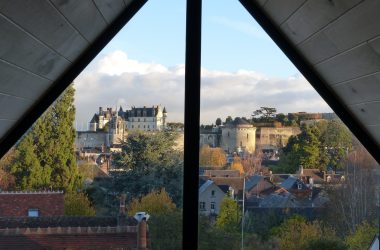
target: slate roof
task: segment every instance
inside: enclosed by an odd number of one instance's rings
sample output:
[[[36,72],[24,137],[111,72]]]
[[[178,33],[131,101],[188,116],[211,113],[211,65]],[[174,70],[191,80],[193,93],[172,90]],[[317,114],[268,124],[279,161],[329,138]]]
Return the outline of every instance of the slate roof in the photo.
[[[278,186],[282,187],[287,190],[296,189],[298,188],[297,185],[300,184],[302,185],[302,189],[303,189],[307,188],[305,184],[302,182],[296,177],[291,175],[283,182]]]
[[[255,176],[251,176],[248,180],[246,180],[245,186],[245,190],[248,191],[256,186],[260,181],[264,179],[264,176],[257,175],[253,175]]]
[[[93,118],[90,120],[90,123],[99,123],[99,115],[98,114],[94,114]]]
[[[203,193],[209,186],[213,184],[213,181],[209,180],[205,181],[199,188],[199,194]]]

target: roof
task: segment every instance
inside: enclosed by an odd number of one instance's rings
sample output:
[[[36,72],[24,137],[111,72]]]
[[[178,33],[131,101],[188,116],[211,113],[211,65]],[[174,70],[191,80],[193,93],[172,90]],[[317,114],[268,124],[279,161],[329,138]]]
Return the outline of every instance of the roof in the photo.
[[[90,123],[99,123],[99,118],[98,114],[94,114],[93,118],[90,120]]]
[[[286,180],[279,185],[281,187],[287,190],[289,190],[293,189],[298,182],[300,182],[297,177],[293,176],[289,176]]]
[[[259,175],[255,175],[250,177],[248,178],[250,179],[246,180],[245,186],[245,190],[249,190],[253,188],[262,180],[264,180],[264,176]]]
[[[252,127],[254,126],[247,121],[246,120],[239,117],[236,117],[234,120],[225,124],[226,127]]]
[[[204,192],[207,188],[213,184],[213,181],[209,180],[205,181],[199,188],[199,192],[200,194]]]

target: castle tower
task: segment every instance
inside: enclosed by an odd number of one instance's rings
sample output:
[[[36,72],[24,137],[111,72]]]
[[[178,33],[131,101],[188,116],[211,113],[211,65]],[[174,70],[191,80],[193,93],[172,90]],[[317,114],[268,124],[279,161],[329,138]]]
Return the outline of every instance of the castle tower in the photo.
[[[256,128],[251,124],[245,120],[240,118],[235,118],[235,120],[227,124],[222,128],[222,132],[221,145],[223,149],[229,152],[239,152],[254,153],[256,144]]]

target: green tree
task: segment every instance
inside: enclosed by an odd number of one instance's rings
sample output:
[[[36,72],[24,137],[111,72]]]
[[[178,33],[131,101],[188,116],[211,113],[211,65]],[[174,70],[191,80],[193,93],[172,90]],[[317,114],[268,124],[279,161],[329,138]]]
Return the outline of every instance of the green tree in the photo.
[[[221,118],[217,118],[215,124],[217,126],[223,125],[222,124],[222,122]]]
[[[276,112],[277,112],[276,108],[268,107],[260,107],[260,109],[254,111],[252,115],[256,122],[271,122],[275,120]]]
[[[288,143],[283,150],[283,153],[280,157],[279,167],[280,169],[289,173],[292,173],[298,169],[301,164],[305,168],[320,168],[320,156],[321,144],[319,140],[320,132],[316,126],[307,126],[303,125],[301,128],[301,133],[296,136],[291,136],[288,141]]]
[[[173,159],[172,155],[176,153],[174,149],[176,140],[179,134],[167,131],[154,133],[146,133],[142,131],[133,131],[128,137],[126,141],[122,145],[122,152],[113,154],[114,163],[118,168],[122,168],[126,170],[134,170],[143,171],[155,166],[166,165],[172,161]]]
[[[216,220],[216,227],[223,230],[227,232],[232,232],[237,231],[241,217],[241,211],[236,201],[226,196],[222,201],[220,206],[220,210]]]
[[[320,140],[323,151],[325,155],[327,164],[335,169],[339,169],[343,168],[342,160],[352,148],[352,134],[344,124],[339,120],[330,120],[324,125],[325,127],[320,128],[321,132]]]
[[[82,193],[72,192],[67,192],[69,193],[65,193],[64,201],[64,205],[65,215],[72,216],[95,216],[96,213],[94,208],[93,208],[91,203],[86,194]]]
[[[350,235],[346,238],[346,243],[348,247],[349,250],[353,250],[368,249],[368,248],[374,237],[378,231],[376,227],[372,225],[365,221],[356,228],[356,232]]]
[[[15,178],[10,172],[10,168],[17,156],[16,153],[15,149],[13,146],[0,160],[0,191],[3,190],[9,190],[14,189],[15,185]]]
[[[148,222],[149,226],[150,249],[155,250],[176,250],[182,248],[182,212],[178,209],[176,209],[167,213],[158,214],[151,216]]]
[[[73,149],[75,138],[75,130],[73,126],[75,117],[74,96],[75,89],[70,85],[65,91],[54,103],[36,122],[29,131],[23,138],[16,148],[18,157],[11,167],[11,171],[16,177],[18,188],[27,189],[53,188],[57,189],[74,190],[80,186],[80,178],[77,168],[75,155]]]
[[[225,124],[232,122],[233,120],[231,116],[228,116],[225,121]]]
[[[176,209],[176,205],[175,205],[167,192],[163,188],[159,191],[154,191],[144,196],[140,199],[137,198],[132,200],[128,207],[128,212],[129,216],[133,216],[136,213],[142,211],[146,212],[152,216],[157,215],[164,214],[168,214]]]
[[[272,234],[277,237],[279,241],[280,249],[287,250],[297,250],[308,249],[308,246],[311,242],[322,239],[331,239],[336,240],[335,232],[331,228],[325,227],[317,221],[313,222],[307,222],[305,218],[301,216],[295,216],[286,220],[280,225],[272,229]]]

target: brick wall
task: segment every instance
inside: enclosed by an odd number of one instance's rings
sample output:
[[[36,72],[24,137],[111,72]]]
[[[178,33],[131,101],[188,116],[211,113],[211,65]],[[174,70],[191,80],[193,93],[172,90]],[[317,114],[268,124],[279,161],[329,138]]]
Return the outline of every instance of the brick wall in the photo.
[[[64,196],[63,192],[2,192],[0,194],[0,217],[17,217],[28,216],[28,209],[33,208],[39,210],[39,216],[57,216],[64,215]]]

